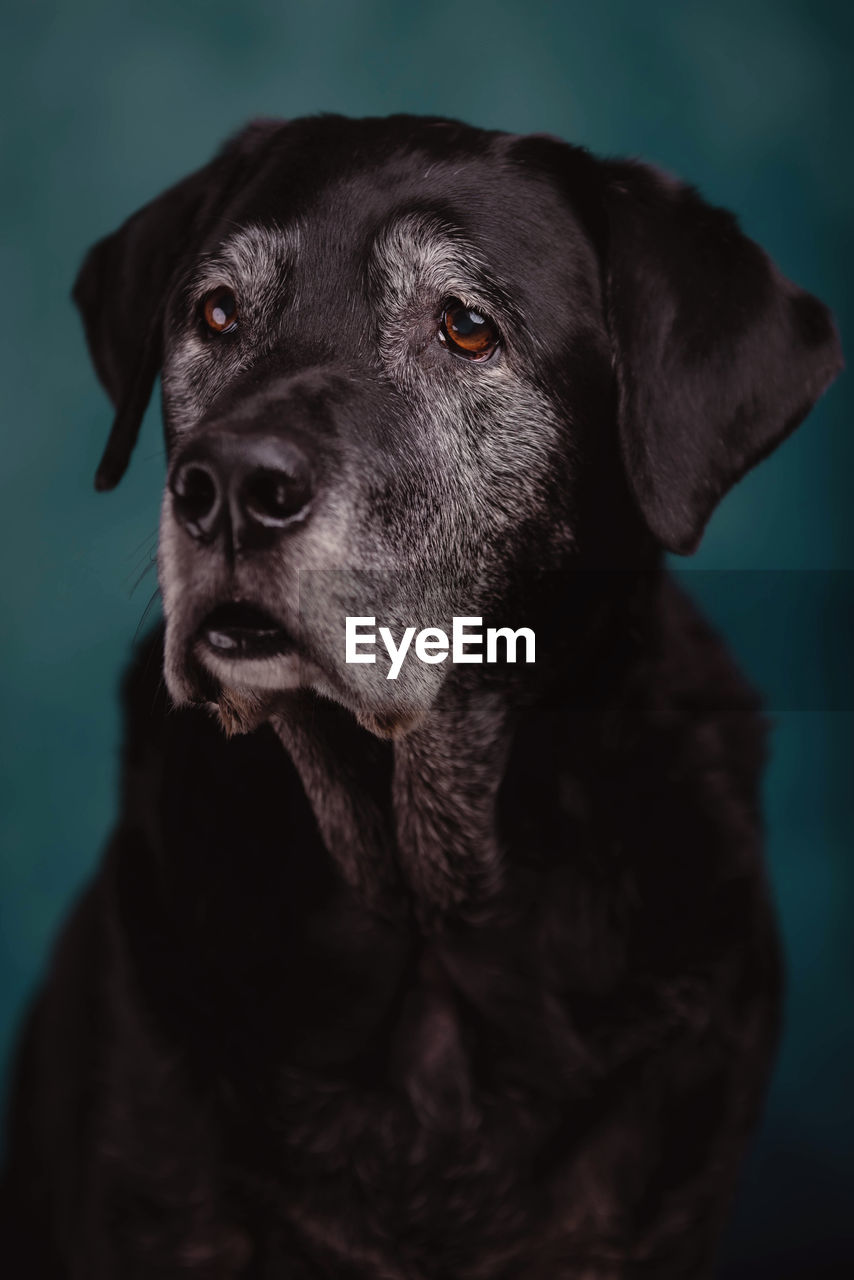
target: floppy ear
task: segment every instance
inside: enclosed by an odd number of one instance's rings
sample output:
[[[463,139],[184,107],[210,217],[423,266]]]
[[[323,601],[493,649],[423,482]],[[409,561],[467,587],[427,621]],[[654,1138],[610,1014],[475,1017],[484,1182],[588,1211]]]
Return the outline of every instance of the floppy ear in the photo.
[[[696,549],[706,523],[718,501],[747,470],[773,450],[797,426],[843,365],[833,318],[822,303],[784,278],[758,245],[742,234],[732,214],[706,204],[695,191],[635,162],[603,163],[607,315],[617,373],[621,448],[628,478],[649,529],[666,549],[686,554]]]
[[[82,315],[90,354],[99,377],[117,412],[95,479],[96,490],[113,489],[127,467],[161,362],[164,307],[175,272],[191,247],[198,243],[224,212],[226,203],[238,186],[261,143],[278,127],[276,122],[255,122],[230,141],[214,159],[134,214],[116,232],[95,244],[86,257],[75,282],[72,296]]]

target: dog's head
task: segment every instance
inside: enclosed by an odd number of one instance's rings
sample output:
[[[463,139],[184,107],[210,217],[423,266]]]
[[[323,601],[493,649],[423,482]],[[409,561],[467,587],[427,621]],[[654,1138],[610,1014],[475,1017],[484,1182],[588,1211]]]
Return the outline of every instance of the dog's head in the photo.
[[[268,716],[299,685],[340,701],[378,734],[403,730],[427,711],[448,671],[448,662],[411,662],[391,681],[382,648],[374,664],[345,664],[345,617],[372,616],[398,639],[406,626],[450,628],[452,616],[480,616],[516,628],[526,621],[507,610],[551,569],[599,562],[636,564],[659,548],[690,552],[720,496],[797,425],[842,364],[834,326],[823,304],[785,280],[728,213],[705,204],[694,191],[634,162],[602,162],[557,140],[480,131],[453,122],[405,117],[360,121],[328,117],[249,126],[208,165],[159,197],[89,253],[75,287],[96,368],[118,411],[96,484],[112,488],[127,464],[158,370],[161,374],[169,472],[161,521],[160,576],[167,626],[166,677],[174,699],[212,701],[231,725],[249,727]]]

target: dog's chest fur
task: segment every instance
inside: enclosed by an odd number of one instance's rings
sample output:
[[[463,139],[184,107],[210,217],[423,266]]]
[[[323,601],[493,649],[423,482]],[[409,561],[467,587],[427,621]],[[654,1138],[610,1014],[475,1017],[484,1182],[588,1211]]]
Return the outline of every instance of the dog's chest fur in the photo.
[[[400,901],[385,913],[367,912],[326,855],[299,779],[270,733],[227,743],[200,712],[166,719],[163,739],[130,738],[126,829],[110,874],[121,957],[113,972],[121,1000],[134,990],[140,1003],[122,1017],[110,1072],[118,1097],[148,1100],[106,1124],[119,1151],[149,1151],[152,1117],[174,1116],[169,1139],[175,1181],[193,1183],[215,1222],[231,1214],[262,1256],[297,1250],[332,1274],[408,1277],[518,1274],[517,1249],[527,1240],[526,1275],[608,1276],[630,1247],[637,1258],[675,1231],[709,1159],[732,1160],[765,1070],[773,980],[748,777],[758,761],[756,720],[747,711],[685,734],[670,715],[641,745],[625,727],[601,731],[602,752],[572,760],[571,733],[536,725],[537,756],[523,740],[509,770],[520,793],[500,796],[503,829],[514,850],[514,876],[481,916],[425,929]]]

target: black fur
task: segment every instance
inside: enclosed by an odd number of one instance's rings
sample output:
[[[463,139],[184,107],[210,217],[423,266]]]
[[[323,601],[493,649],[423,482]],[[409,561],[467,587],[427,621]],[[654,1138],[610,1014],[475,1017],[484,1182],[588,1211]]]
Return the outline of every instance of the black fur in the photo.
[[[725,213],[640,165],[600,161],[548,138],[517,138],[401,116],[385,121],[317,120],[256,126],[91,252],[76,287],[97,369],[119,412],[97,483],[111,486],[125,468],[157,368],[176,342],[189,258],[241,223],[332,227],[354,274],[316,259],[311,303],[285,353],[276,345],[188,428],[166,391],[167,444],[174,459],[187,437],[206,439],[282,377],[299,383],[298,409],[326,443],[319,500],[371,483],[371,521],[398,544],[417,531],[429,491],[394,484],[423,438],[364,335],[369,302],[352,302],[367,248],[354,235],[400,208],[439,211],[481,247],[502,313],[518,326],[506,358],[562,422],[537,499],[500,538],[484,523],[485,612],[538,628],[537,667],[454,670],[410,732],[386,740],[368,730],[358,689],[334,705],[307,688],[269,704],[254,732],[227,739],[206,708],[168,705],[160,633],[140,648],[127,681],[122,816],[100,870],[72,916],[23,1039],[13,1100],[2,1248],[14,1275],[57,1280],[363,1278],[454,1280],[686,1280],[709,1275],[745,1141],[756,1118],[775,1045],[779,962],[762,866],[759,795],[764,730],[756,701],[715,637],[660,569],[661,547],[691,550],[721,493],[798,423],[840,364],[827,310],[785,280]],[[327,378],[328,349],[310,323],[335,314],[347,360]],[[205,685],[196,696],[233,716],[229,691]],[[274,572],[262,558],[257,591]]]

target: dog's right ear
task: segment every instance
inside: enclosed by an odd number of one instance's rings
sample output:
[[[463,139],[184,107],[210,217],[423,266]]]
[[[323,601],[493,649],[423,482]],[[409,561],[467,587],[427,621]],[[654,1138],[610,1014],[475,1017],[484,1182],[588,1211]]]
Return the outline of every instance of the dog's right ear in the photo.
[[[793,431],[843,366],[842,353],[833,317],[823,303],[785,278],[761,248],[743,233],[731,213],[708,204],[693,188],[637,161],[603,161],[551,138],[536,137],[514,142],[516,158],[556,173],[569,203],[587,231],[598,256],[618,402],[617,422],[624,469],[639,512],[660,547],[683,555],[694,552],[713,509],[728,490]]]
[[[221,215],[266,140],[280,127],[280,122],[256,121],[224,146],[214,159],[131,216],[117,231],[95,244],[86,257],[75,282],[72,296],[82,315],[90,354],[99,378],[117,411],[95,479],[96,490],[109,490],[119,482],[128,464],[161,362],[164,308],[171,282],[190,248],[203,238]]]
[[[842,367],[842,355],[833,317],[823,303],[784,277],[762,249],[742,232],[732,214],[705,202],[693,188],[636,161],[601,162],[602,199],[607,221],[605,260],[607,312],[618,389],[620,441],[626,472],[644,521],[662,547],[684,555],[695,551],[709,517],[722,496],[751,468],[779,445],[799,424]]]

